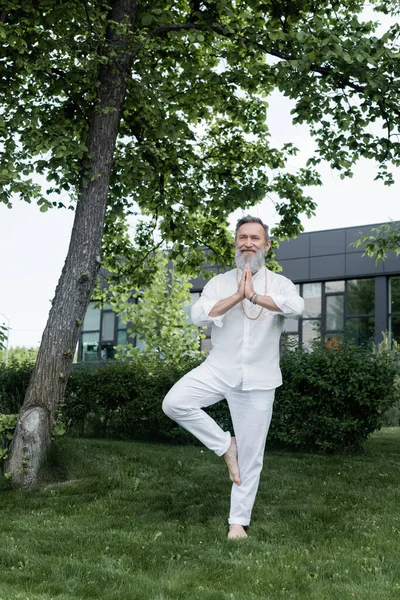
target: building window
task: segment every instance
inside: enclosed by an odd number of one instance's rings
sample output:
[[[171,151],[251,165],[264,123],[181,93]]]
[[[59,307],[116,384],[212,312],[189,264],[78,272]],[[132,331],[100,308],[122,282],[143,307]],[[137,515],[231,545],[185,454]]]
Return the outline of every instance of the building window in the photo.
[[[299,319],[294,319],[289,318],[284,320],[283,325],[283,334],[281,338],[281,347],[283,351],[296,349],[299,345]],[[300,285],[296,283],[296,289],[299,294],[300,292]]]
[[[344,281],[344,280],[310,283],[306,283],[296,286],[305,302],[304,316],[298,320],[285,318],[284,327],[283,345],[285,349],[299,345],[310,351],[314,342],[323,338],[327,347],[337,348],[341,346],[345,339],[354,341],[358,345],[366,343],[373,338],[375,325],[375,280],[371,279],[365,279]],[[393,327],[399,327],[400,323],[393,320]],[[400,321],[400,307],[398,314]]]
[[[400,343],[400,277],[391,277],[389,280],[389,329],[390,337],[391,341],[395,341]]]
[[[102,309],[97,307],[96,301],[90,301],[88,308],[82,327],[80,345],[79,360],[83,362],[93,362],[103,360],[111,359],[115,357],[115,346],[120,345],[125,346],[127,339],[127,324],[123,322],[123,314],[117,315],[112,309],[111,305],[107,304]]]
[[[350,280],[346,282],[346,310],[345,333],[346,338],[359,345],[367,343],[373,339],[375,331],[375,280],[371,277],[370,279]]]

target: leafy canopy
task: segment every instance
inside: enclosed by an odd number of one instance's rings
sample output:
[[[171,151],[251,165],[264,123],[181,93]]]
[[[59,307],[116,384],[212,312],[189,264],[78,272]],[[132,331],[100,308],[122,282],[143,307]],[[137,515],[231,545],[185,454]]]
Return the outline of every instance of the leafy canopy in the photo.
[[[237,208],[245,209],[270,196],[281,219],[274,235],[293,236],[301,232],[300,214],[312,215],[316,206],[304,189],[321,183],[315,168],[324,159],[344,176],[351,176],[354,164],[362,157],[375,161],[379,168],[377,177],[393,184],[390,165],[400,165],[399,118],[400,61],[399,40],[400,25],[396,21],[381,37],[376,34],[379,13],[398,15],[398,2],[371,1],[377,13],[377,21],[365,21],[361,14],[365,2],[356,0],[314,2],[310,0],[168,1],[139,1],[136,26],[126,45],[118,52],[134,54],[114,158],[104,239],[105,265],[121,271],[126,279],[144,281],[143,268],[151,251],[164,240],[181,269],[197,271],[204,259],[199,247],[211,248],[209,261],[230,262],[233,255],[226,224],[229,214]],[[75,203],[84,180],[88,161],[86,139],[97,98],[99,67],[105,61],[106,27],[109,22],[109,5],[103,0],[4,0],[0,18],[1,58],[0,135],[3,154],[0,175],[0,200],[10,206],[14,194],[29,202],[36,201],[43,210]],[[308,123],[317,148],[304,167],[294,170],[289,162],[298,149],[289,141],[280,148],[273,144],[267,125],[268,97],[275,88],[294,100],[293,123]],[[144,215],[133,241],[126,223],[126,215]],[[36,182],[37,173],[49,181],[43,190]],[[116,262],[116,256],[130,259]]]

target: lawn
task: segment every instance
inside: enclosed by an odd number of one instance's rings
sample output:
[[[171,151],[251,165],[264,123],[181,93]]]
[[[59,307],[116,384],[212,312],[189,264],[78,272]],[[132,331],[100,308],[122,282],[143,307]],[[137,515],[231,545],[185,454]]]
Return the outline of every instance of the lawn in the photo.
[[[226,518],[228,510],[230,484],[222,460],[199,447],[183,447],[97,440],[59,439],[51,457],[52,475],[57,474],[60,482],[44,481],[40,491],[16,491],[3,487],[1,494],[0,600],[75,600],[88,599],[130,600],[248,600],[253,598],[277,600],[399,600],[400,594],[400,427],[375,433],[367,443],[364,455],[328,456],[272,451],[267,453],[262,481],[247,541],[226,541]]]

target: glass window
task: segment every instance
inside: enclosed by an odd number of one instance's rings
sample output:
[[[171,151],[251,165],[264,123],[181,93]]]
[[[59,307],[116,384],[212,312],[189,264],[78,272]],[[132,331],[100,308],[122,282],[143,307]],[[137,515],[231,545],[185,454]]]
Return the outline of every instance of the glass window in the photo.
[[[121,346],[125,347],[127,340],[127,331],[125,330],[119,330],[117,333],[117,345],[121,345]]]
[[[93,362],[99,359],[98,353],[99,347],[99,332],[92,333],[82,333],[82,362]]]
[[[394,315],[390,317],[390,328],[391,338],[392,342],[394,340],[400,343],[400,316],[394,316]]]
[[[115,313],[109,311],[102,313],[102,341],[114,341],[115,321]]]
[[[321,320],[304,320],[302,324],[302,344],[304,349],[312,350],[312,343],[319,339],[320,339],[321,329]]]
[[[125,320],[126,313],[124,312],[118,314],[118,319],[117,326],[118,330],[125,329],[127,328],[127,323]]]
[[[285,318],[283,324],[283,331],[285,332],[298,333],[299,327],[299,320],[297,319]]]
[[[345,330],[346,338],[352,341],[357,345],[365,344],[373,340],[375,332],[375,322],[374,317],[358,317],[354,318],[351,318],[346,321]]]
[[[101,347],[101,358],[102,360],[106,360],[113,359],[115,355],[115,351],[114,344],[111,342],[102,342]]]
[[[304,317],[321,317],[321,283],[311,283],[309,284],[303,284],[303,296],[305,303],[305,308]]]
[[[389,281],[390,285],[389,290],[389,300],[390,312],[400,312],[400,277],[392,277]]]
[[[343,348],[343,341],[344,337],[343,334],[337,333],[330,333],[332,334],[327,334],[325,337],[325,344],[326,348],[333,349],[339,349]]]
[[[326,282],[325,283],[325,293],[333,293],[344,292],[345,285],[345,281],[328,281]]]
[[[344,321],[344,295],[335,295],[333,296],[326,296],[326,330],[338,330],[343,329]]]
[[[352,315],[366,315],[370,314],[373,315],[375,311],[375,284],[374,279],[362,279],[360,280],[351,280],[347,282],[347,314]]]
[[[97,302],[90,302],[84,320],[82,329],[83,331],[98,330],[100,329],[100,322],[101,310],[95,307]]]
[[[281,349],[283,352],[288,351],[292,351],[298,348],[299,346],[299,337],[297,334],[283,333],[281,340]]]

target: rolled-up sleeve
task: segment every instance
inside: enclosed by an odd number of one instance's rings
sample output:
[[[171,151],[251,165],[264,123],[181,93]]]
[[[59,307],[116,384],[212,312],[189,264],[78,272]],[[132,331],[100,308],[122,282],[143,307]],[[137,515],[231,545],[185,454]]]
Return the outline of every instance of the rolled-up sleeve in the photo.
[[[207,326],[214,324],[218,327],[222,327],[225,314],[217,317],[210,317],[209,314],[216,303],[219,299],[217,285],[214,277],[206,284],[198,301],[192,306],[191,313],[191,319],[194,324],[199,327],[202,326]]]
[[[298,293],[295,286],[288,278],[281,287],[278,294],[270,294],[271,298],[281,311],[280,314],[288,318],[300,318],[304,311],[304,300]]]

